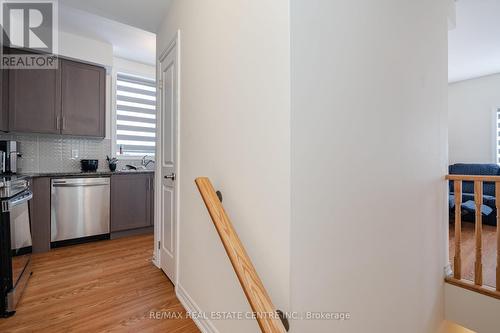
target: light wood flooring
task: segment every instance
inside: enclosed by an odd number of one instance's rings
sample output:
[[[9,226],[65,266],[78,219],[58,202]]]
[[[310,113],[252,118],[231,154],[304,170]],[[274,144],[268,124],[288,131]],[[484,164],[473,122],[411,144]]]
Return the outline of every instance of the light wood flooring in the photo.
[[[151,263],[153,243],[153,235],[146,235],[80,245],[54,250],[49,253],[33,256],[33,273],[19,305],[15,316],[7,319],[0,319],[0,332],[54,332],[164,332],[172,333],[183,332],[199,332],[193,321],[185,317],[185,310],[176,297],[173,286],[166,276]],[[182,319],[150,319],[151,311],[163,311],[167,313],[183,312]]]
[[[483,242],[482,246],[483,276],[483,284],[492,287],[496,287],[496,252],[497,248],[496,237],[496,226],[483,225]],[[467,280],[474,281],[474,276],[475,248],[474,223],[462,222],[462,274],[462,278]],[[455,251],[454,244],[454,223],[450,223],[450,240],[449,244],[450,254],[450,261],[453,266],[453,260]]]

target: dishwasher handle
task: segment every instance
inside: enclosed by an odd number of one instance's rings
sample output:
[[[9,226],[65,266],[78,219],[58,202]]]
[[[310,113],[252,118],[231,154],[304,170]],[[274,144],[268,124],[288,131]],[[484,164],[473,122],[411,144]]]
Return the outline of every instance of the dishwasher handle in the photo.
[[[110,184],[110,179],[105,177],[101,178],[87,178],[65,179],[61,179],[53,180],[52,183],[52,187],[79,187],[102,186],[109,186]]]
[[[90,184],[78,183],[56,183],[54,182],[52,186],[55,187],[86,187],[105,186],[109,186],[109,183],[88,183]]]

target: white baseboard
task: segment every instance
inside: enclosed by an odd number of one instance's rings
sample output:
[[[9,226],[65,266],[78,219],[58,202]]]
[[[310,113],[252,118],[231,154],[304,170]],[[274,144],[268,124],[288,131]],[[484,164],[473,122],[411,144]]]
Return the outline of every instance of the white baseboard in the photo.
[[[202,311],[198,305],[194,301],[180,284],[175,287],[177,297],[188,312],[198,313],[202,313]],[[202,333],[219,333],[219,332],[214,325],[209,319],[195,318],[193,320],[198,327]]]
[[[159,261],[158,261],[156,256],[154,252],[153,254],[152,261],[153,265],[160,269],[161,269]]]

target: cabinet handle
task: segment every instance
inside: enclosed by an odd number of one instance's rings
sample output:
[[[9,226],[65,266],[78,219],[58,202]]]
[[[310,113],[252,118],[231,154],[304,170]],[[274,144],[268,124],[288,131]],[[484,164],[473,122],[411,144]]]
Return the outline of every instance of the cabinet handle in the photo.
[[[59,130],[60,130],[60,116],[57,116],[56,119],[56,129]]]
[[[65,130],[66,126],[66,121],[64,115],[62,118],[62,130]]]

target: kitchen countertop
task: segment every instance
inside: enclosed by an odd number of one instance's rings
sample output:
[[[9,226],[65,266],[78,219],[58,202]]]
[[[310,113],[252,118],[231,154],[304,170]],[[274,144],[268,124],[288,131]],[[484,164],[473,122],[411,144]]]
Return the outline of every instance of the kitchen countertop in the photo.
[[[49,173],[51,172],[31,173],[21,173],[17,175],[24,176],[33,178],[42,177],[48,177],[52,178],[59,177],[107,177],[113,175],[117,175],[140,174],[150,174],[155,172],[155,170],[144,170],[132,171],[122,170],[118,170],[114,172],[108,171],[86,172],[77,171],[71,172],[55,172]]]

